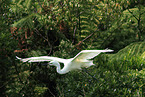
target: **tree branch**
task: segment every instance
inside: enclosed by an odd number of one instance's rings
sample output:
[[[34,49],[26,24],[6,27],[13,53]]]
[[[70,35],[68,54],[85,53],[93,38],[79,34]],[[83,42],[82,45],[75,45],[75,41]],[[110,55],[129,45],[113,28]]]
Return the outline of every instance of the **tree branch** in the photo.
[[[135,18],[138,22],[138,18],[133,14],[134,13],[130,11],[128,7],[127,10],[134,16],[132,17],[136,17]]]
[[[77,44],[78,45],[82,44],[84,41],[91,37],[94,33],[95,32],[92,33],[84,39]]]
[[[73,39],[72,43],[76,42],[75,41],[75,36],[77,27],[75,26],[73,35]]]
[[[49,87],[48,90],[49,91],[52,96],[53,94],[53,97],[57,97],[50,91]]]
[[[48,40],[48,37],[46,38],[41,34],[39,32],[35,27],[35,30],[36,34],[40,36],[46,41],[48,42],[46,43],[50,46],[50,50],[48,54],[49,56],[52,51],[52,46]],[[47,36],[48,36],[48,35],[47,34]]]

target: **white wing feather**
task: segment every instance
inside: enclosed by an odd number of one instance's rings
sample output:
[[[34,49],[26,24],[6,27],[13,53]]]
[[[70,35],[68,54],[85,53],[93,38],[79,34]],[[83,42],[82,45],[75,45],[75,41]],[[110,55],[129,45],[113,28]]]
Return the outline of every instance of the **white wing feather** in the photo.
[[[16,56],[16,58],[24,62],[38,62],[51,61],[57,61],[63,63],[65,61],[67,60],[65,59],[55,57],[47,56],[34,57],[26,58],[20,58]]]
[[[84,50],[80,52],[71,60],[71,63],[73,64],[69,64],[70,66],[68,67],[77,68],[85,67],[89,67],[93,65],[94,65],[93,62],[93,60],[88,60],[93,58],[102,52],[111,52],[114,50]]]
[[[98,55],[102,52],[112,52],[114,50],[84,50],[82,51],[76,55],[72,61],[85,61],[89,59],[91,59]]]

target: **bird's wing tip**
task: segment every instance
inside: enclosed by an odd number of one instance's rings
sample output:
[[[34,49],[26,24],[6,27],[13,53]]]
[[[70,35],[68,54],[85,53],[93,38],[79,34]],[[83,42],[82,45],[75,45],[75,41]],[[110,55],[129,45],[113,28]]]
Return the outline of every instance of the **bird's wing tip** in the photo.
[[[17,56],[16,57],[18,59],[22,59]]]
[[[115,51],[107,48],[104,50],[111,52]]]
[[[113,52],[115,50],[108,49],[107,52]]]
[[[83,50],[81,51],[82,53],[87,52],[111,52],[115,51],[110,49],[107,49],[103,50]]]

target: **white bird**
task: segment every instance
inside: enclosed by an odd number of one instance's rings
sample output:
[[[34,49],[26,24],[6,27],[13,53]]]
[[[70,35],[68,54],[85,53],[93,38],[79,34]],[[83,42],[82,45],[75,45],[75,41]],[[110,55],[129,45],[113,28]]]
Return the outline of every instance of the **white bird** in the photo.
[[[56,66],[56,69],[59,74],[63,74],[67,73],[72,70],[79,69],[81,69],[81,67],[89,67],[93,65],[94,65],[93,62],[94,61],[89,59],[91,59],[98,55],[102,52],[111,52],[114,50],[110,50],[108,49],[106,50],[83,50],[77,54],[74,58],[67,59],[57,58],[59,57],[44,56],[36,57],[24,58],[20,58],[16,56],[16,58],[24,62],[39,62],[50,61],[49,64],[49,65],[53,66],[52,65]],[[61,69],[59,62],[64,64],[64,67]]]

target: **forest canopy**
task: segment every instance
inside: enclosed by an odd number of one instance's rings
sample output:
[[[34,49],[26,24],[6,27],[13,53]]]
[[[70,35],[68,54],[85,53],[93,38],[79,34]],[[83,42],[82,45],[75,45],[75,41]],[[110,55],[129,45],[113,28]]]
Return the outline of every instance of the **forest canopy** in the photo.
[[[145,95],[145,47],[145,0],[0,0],[0,53],[0,95],[4,97],[19,97],[23,96],[30,97],[89,97],[111,96],[109,97],[118,96],[141,96]],[[56,72],[56,68],[45,64],[44,62],[40,63],[23,63],[16,59],[16,56],[22,57],[43,56],[54,56],[64,58],[73,58],[80,50],[101,49],[107,49],[105,48],[113,49],[115,53],[102,54],[93,59],[95,66],[91,66],[90,68],[84,68],[80,71],[73,71],[64,75],[60,75]]]

